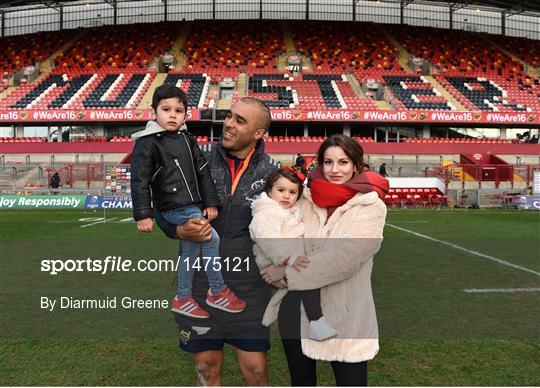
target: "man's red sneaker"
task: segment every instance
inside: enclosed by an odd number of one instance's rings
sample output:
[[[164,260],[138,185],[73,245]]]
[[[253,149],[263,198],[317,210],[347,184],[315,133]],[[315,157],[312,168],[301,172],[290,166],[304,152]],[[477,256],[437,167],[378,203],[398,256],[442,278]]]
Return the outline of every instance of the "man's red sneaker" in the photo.
[[[225,287],[219,294],[213,295],[209,289],[207,296],[206,303],[210,306],[231,313],[238,313],[244,310],[246,305],[244,301],[236,296],[226,285]]]
[[[210,314],[203,309],[199,305],[192,296],[190,296],[184,299],[179,299],[178,296],[175,296],[172,302],[172,306],[171,311],[180,314],[194,318],[204,319],[209,318]]]

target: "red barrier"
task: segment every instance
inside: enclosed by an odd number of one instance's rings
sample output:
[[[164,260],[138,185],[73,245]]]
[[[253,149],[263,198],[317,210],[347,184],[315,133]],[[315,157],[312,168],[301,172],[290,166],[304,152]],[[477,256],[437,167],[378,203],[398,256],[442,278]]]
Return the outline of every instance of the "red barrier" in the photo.
[[[489,153],[503,155],[540,155],[540,144],[511,144],[453,143],[392,143],[360,142],[366,154],[436,154]],[[0,143],[0,152],[4,154],[46,154],[65,153],[83,154],[130,153],[133,148],[133,142],[110,142],[104,143],[86,142],[65,142],[61,143],[51,142],[44,143]],[[265,151],[271,154],[293,154],[298,153],[315,155],[322,141],[317,142],[266,142]]]

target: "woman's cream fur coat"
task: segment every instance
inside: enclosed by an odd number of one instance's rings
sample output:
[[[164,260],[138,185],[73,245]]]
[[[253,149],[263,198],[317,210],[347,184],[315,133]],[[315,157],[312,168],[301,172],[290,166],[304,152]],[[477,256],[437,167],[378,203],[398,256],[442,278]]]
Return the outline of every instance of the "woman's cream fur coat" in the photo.
[[[382,240],[386,214],[386,207],[376,192],[357,194],[343,205],[335,210],[331,217],[327,219],[327,210],[314,204],[309,189],[305,189],[300,207],[305,227],[304,240],[305,253],[310,259],[309,266],[298,271],[289,267],[285,270],[289,290],[301,290],[321,288],[321,302],[323,313],[338,333],[338,337],[324,341],[307,340],[308,320],[302,307],[301,321],[302,350],[307,357],[320,360],[350,362],[359,362],[373,359],[378,351],[378,328],[371,286],[371,274],[373,263],[373,257],[380,247]],[[277,298],[275,293],[265,313],[265,324],[269,324],[277,318],[280,303],[284,294]]]

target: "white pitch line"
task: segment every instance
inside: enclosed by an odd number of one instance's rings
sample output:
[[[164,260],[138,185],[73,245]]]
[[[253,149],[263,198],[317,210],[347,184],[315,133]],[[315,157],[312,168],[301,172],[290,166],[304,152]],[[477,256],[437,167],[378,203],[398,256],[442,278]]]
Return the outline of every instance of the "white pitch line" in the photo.
[[[389,207],[388,210],[393,211],[392,216],[406,215],[415,214],[427,214],[432,215],[436,212],[438,214],[442,213],[447,214],[465,214],[463,213],[472,214],[517,214],[515,213],[526,214],[515,210],[506,211],[500,210],[474,209],[435,209],[431,211],[422,211],[418,210],[408,211],[411,209],[405,208],[393,208]],[[532,212],[528,214],[533,214]]]
[[[540,288],[511,288],[507,289],[463,289],[464,292],[469,293],[506,293],[527,292],[540,292]]]
[[[501,259],[472,250],[468,249],[452,243],[442,240],[437,239],[429,236],[387,223],[386,225],[391,227],[414,235],[420,237],[436,242],[443,244],[470,254],[484,258],[498,263],[504,265],[539,276],[540,276],[540,272],[535,271],[531,269],[521,266],[512,263]]]
[[[75,209],[74,208],[72,212],[56,212],[58,211],[50,212],[45,212],[34,210],[29,210],[25,211],[21,209],[22,210],[12,211],[4,211],[0,208],[0,214],[3,215],[49,215],[54,214],[55,216],[58,215],[71,215],[76,214],[76,210],[82,210],[84,209]],[[92,214],[91,212],[83,211],[79,212],[82,214]],[[55,209],[51,209],[49,210],[53,210]]]
[[[416,221],[397,221],[398,223],[407,224],[425,224],[429,223],[429,221],[425,221],[420,220]]]
[[[96,222],[88,224],[81,225],[80,227],[82,228],[87,227],[98,224],[103,223],[109,222],[114,220],[118,217],[113,217],[113,218],[102,220],[100,220]]]

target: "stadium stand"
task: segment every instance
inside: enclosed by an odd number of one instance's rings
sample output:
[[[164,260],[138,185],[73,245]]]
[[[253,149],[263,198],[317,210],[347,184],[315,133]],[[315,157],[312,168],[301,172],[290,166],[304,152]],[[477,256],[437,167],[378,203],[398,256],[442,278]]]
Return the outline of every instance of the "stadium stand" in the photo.
[[[439,138],[435,137],[425,138],[418,138],[412,137],[403,139],[403,142],[416,143],[443,143],[447,144],[451,143],[470,144],[478,144],[482,143],[487,144],[504,144],[513,143],[509,140],[499,139],[469,138]]]
[[[537,87],[538,83],[531,80],[524,71],[522,63],[499,50],[484,38],[480,38],[478,34],[464,31],[456,32],[449,36],[444,29],[409,26],[403,29],[396,26],[389,25],[385,27],[414,55],[430,62],[433,67],[434,72],[439,74],[436,78],[446,88],[463,104],[471,110],[526,111],[538,110],[540,108]],[[527,80],[528,88],[522,81]]]
[[[202,74],[189,74],[173,72],[168,73],[163,83],[169,85],[174,85],[179,87],[186,92],[188,101],[188,107],[207,107],[208,103],[205,104],[210,82],[210,77]]]
[[[76,109],[91,108],[106,108],[135,107],[143,96],[155,75],[151,73],[132,73],[127,70],[121,73],[109,74],[105,73],[81,74],[70,76],[66,74],[51,74],[36,85],[30,84],[21,86],[0,102],[0,108],[26,109],[30,108],[37,109],[53,109],[72,108]]]
[[[385,196],[384,201],[387,205],[392,207],[435,206],[445,206],[448,196],[435,188],[391,188]]]
[[[507,55],[493,48],[487,47],[488,43],[484,40],[479,38],[478,34],[465,31],[456,31],[449,35],[446,30],[426,27],[410,26],[403,28],[393,25],[386,25],[385,28],[390,31],[411,54],[429,61],[440,72],[452,76],[469,74],[476,71],[486,75],[496,74],[501,76],[506,72],[510,72],[515,64]]]
[[[270,142],[317,142],[319,143],[324,141],[328,137],[320,136],[269,136],[265,138],[265,141]],[[359,143],[374,142],[373,138],[369,137],[359,137],[353,136],[353,139]]]
[[[294,79],[288,74],[255,74],[249,79],[248,88],[248,95],[263,99],[268,100],[268,105],[272,108],[324,109],[377,109],[372,99],[357,97],[344,74],[303,74]]]
[[[191,73],[205,73],[214,78],[221,79],[229,77],[235,80],[240,72],[251,74],[277,72],[277,58],[285,52],[282,32],[278,23],[266,21],[236,21],[232,23],[225,21],[199,21],[194,23],[192,30],[182,50],[188,62],[183,71]],[[217,45],[218,41],[223,43]]]
[[[397,109],[408,109],[451,110],[457,109],[445,98],[428,82],[422,76],[383,76],[384,81],[386,82],[390,90],[389,97],[394,99]]]
[[[1,137],[0,139],[0,143],[35,143],[46,142],[46,138],[42,137]]]
[[[130,77],[124,74],[108,74],[82,103],[85,108],[108,108],[131,107],[136,106],[142,95],[141,90],[143,87],[145,91],[148,86],[151,78],[150,74],[134,74]]]
[[[511,37],[507,36],[498,35],[491,37],[498,45],[512,53],[523,60],[529,65],[535,68],[540,67],[540,41],[532,39]]]
[[[170,23],[155,23],[135,25],[126,25],[110,26],[92,29],[79,40],[68,50],[55,59],[60,72],[65,72],[69,70],[83,70],[116,73],[120,70],[139,70],[146,71],[153,59],[163,53],[173,44],[173,33],[181,28],[179,23],[168,22]]]
[[[0,39],[0,70],[1,74],[7,73],[13,74],[27,66],[42,62],[55,52],[74,35],[71,31],[55,31],[51,32],[42,32],[18,36],[8,37]]]
[[[295,51],[307,60],[305,70],[295,75],[278,68],[278,59],[286,53],[285,36],[280,24],[267,21],[240,21],[233,24],[223,21],[195,21],[181,50],[187,61],[181,70],[175,69],[166,75],[165,83],[177,84],[187,91],[189,106],[193,108],[215,107],[220,95],[210,88],[227,79],[237,83],[240,72],[249,74],[246,89],[247,94],[267,100],[272,108],[312,110],[323,109],[338,110],[343,109],[456,110],[455,106],[422,76],[408,72],[398,64],[398,50],[381,30],[386,29],[413,55],[429,61],[439,83],[466,109],[473,111],[532,112],[540,110],[540,80],[526,74],[522,62],[503,51],[511,49],[536,66],[538,45],[533,43],[529,54],[524,41],[508,38],[496,38],[501,50],[470,32],[454,31],[450,39],[445,30],[424,27],[377,25],[369,23],[351,23],[346,30],[341,22],[300,21],[290,24]],[[39,79],[38,83],[22,85],[0,100],[0,109],[90,109],[136,108],[149,88],[157,73],[147,68],[162,54],[171,50],[176,35],[185,24],[171,22],[165,27],[158,23],[97,28],[86,31],[79,40],[55,58],[56,68]],[[67,34],[50,35],[41,33],[9,38],[1,41],[6,47],[3,70],[12,70],[14,45],[36,44],[44,54],[35,57],[42,58],[67,40]],[[382,84],[391,106],[382,108],[372,98],[366,97],[353,87],[352,81],[358,82],[367,78]],[[221,46],[215,43],[226,29],[228,38]],[[236,90],[233,98],[239,98],[245,91]],[[7,88],[7,82],[2,82],[0,88]]]
[[[188,94],[189,128],[201,145],[221,136],[221,123],[230,104],[245,95],[264,99],[272,110],[273,124],[266,138],[266,151],[282,162],[295,162],[290,153],[302,153],[309,162],[323,141],[334,133],[348,133],[365,148],[367,164],[375,171],[384,161],[392,178],[439,178],[446,190],[427,187],[393,187],[384,200],[391,207],[442,206],[457,201],[447,200],[448,188],[488,187],[528,188],[538,167],[538,134],[540,110],[540,41],[459,30],[459,17],[449,20],[452,30],[409,25],[411,10],[424,2],[402,2],[401,24],[379,24],[364,21],[363,6],[353,2],[353,15],[348,4],[343,20],[338,21],[341,12],[332,10],[333,21],[324,20],[319,2],[300,2],[305,8],[280,20],[265,20],[273,2],[253,2],[238,16],[258,18],[254,9],[260,6],[259,20],[218,20],[225,2],[214,2],[211,19],[188,16],[187,21],[131,24],[142,21],[179,19],[176,4],[158,2],[163,14],[143,14],[127,20],[128,10],[120,7],[101,21],[95,20],[76,30],[37,33],[0,39],[0,118],[7,125],[2,135],[12,132],[12,136],[0,138],[2,146],[1,167],[12,188],[21,187],[27,169],[35,169],[27,177],[36,180],[41,174],[39,167],[100,162],[88,169],[100,169],[103,163],[125,160],[134,145],[129,135],[142,127],[142,122],[151,118],[149,102],[155,87],[162,83],[180,86]],[[103,177],[83,169],[85,184],[103,184]],[[15,79],[27,65],[40,68],[42,74]],[[454,11],[473,9],[463,2],[454,3]],[[41,136],[30,137],[27,128],[36,125]],[[69,18],[59,21],[59,28],[73,28]],[[103,5],[109,15],[116,3],[107,0]],[[3,33],[11,28],[9,20],[2,23]],[[492,112],[511,113],[507,120]],[[9,168],[11,156],[21,164]],[[499,156],[502,162],[494,163],[491,155]],[[86,7],[93,12],[98,0]],[[74,179],[62,178],[72,187]],[[69,119],[57,119],[69,111]],[[516,138],[515,127],[523,131]],[[509,21],[506,32],[514,30]],[[33,188],[31,179],[24,187]],[[508,17],[520,15],[511,11]],[[384,15],[386,23],[392,15]]]
[[[312,64],[313,72],[325,74],[334,74],[336,70],[357,73],[377,75],[385,72],[404,73],[397,60],[397,50],[372,23],[353,23],[344,28],[342,22],[329,22],[321,23],[317,21],[303,21],[295,24],[292,34],[297,52],[306,56]]]
[[[110,139],[110,142],[131,142],[131,138],[128,136],[115,136]]]

